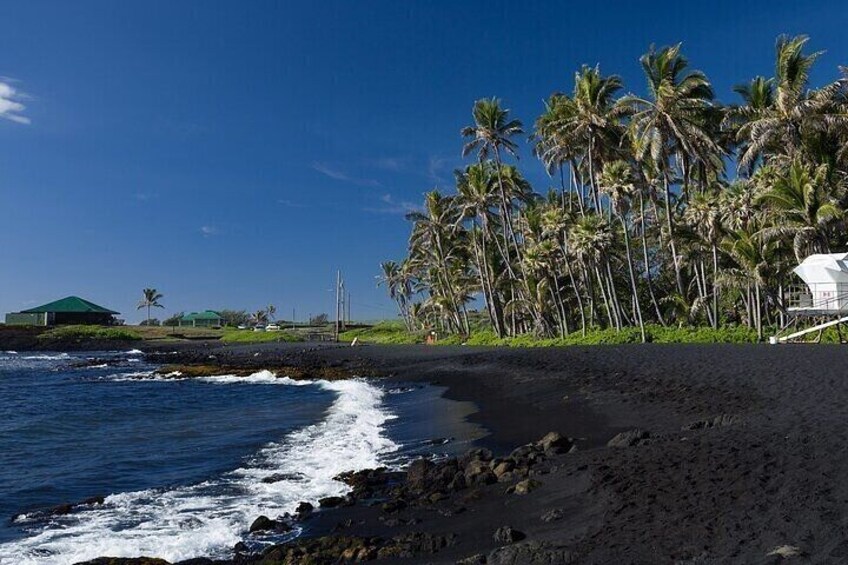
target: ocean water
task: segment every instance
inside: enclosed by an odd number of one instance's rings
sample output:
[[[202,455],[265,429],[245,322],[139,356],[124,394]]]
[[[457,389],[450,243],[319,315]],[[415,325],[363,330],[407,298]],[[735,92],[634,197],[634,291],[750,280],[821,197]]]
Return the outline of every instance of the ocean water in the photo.
[[[0,352],[0,565],[66,564],[101,556],[157,556],[173,561],[202,556],[226,557],[258,515],[274,517],[293,511],[297,503],[345,493],[348,487],[332,479],[341,472],[384,465],[399,466],[419,454],[453,454],[465,449],[484,432],[463,420],[471,407],[441,399],[438,387],[393,385],[389,388],[363,378],[340,381],[293,381],[264,371],[242,378],[224,375],[197,379],[157,379],[137,352],[66,354]],[[78,506],[70,514],[54,515],[47,510],[62,503],[77,503],[94,496],[105,496],[105,503]],[[253,540],[258,544],[285,541],[285,537]]]

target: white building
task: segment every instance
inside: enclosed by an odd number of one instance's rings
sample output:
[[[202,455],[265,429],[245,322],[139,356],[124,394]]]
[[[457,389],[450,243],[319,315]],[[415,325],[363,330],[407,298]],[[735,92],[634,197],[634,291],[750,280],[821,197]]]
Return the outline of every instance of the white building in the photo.
[[[805,312],[822,314],[848,312],[848,253],[837,253],[835,254],[814,254],[809,256],[798,266],[792,271],[803,280],[807,287],[806,291],[790,293],[789,310],[800,314]]]

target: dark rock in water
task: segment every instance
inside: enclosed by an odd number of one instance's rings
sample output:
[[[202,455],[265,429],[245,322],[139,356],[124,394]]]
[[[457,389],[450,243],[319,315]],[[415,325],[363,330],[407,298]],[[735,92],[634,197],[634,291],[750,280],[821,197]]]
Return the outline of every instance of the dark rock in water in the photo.
[[[622,448],[635,446],[645,442],[650,436],[649,432],[639,429],[631,430],[619,433],[606,443],[607,447]]]
[[[541,521],[548,523],[560,520],[564,517],[564,511],[561,509],[552,509],[541,516]]]
[[[577,562],[577,556],[571,552],[565,549],[538,542],[527,542],[519,544],[512,545],[494,550],[488,556],[486,561],[487,565],[569,565]]]
[[[64,503],[53,507],[47,510],[46,514],[50,516],[57,516],[66,515],[78,510],[83,506],[99,505],[104,503],[104,497],[100,496],[94,496],[76,503]]]
[[[245,543],[240,541],[233,547],[233,553],[237,555],[242,555],[251,553],[249,547]]]
[[[49,514],[54,516],[70,514],[73,510],[74,506],[69,503],[65,503],[56,506],[50,509]]]
[[[536,441],[536,446],[541,448],[544,452],[559,453],[567,453],[574,446],[574,442],[569,438],[562,435],[556,432],[550,432],[537,442]]]
[[[319,499],[319,506],[323,508],[332,508],[340,506],[346,503],[345,498],[337,496],[332,496]]]
[[[501,544],[511,544],[526,538],[525,534],[512,528],[511,526],[503,526],[496,531],[493,537],[495,542]]]
[[[262,483],[271,484],[282,481],[287,480],[299,480],[303,479],[303,475],[299,473],[276,473],[262,479],[261,481]]]
[[[255,519],[249,528],[249,532],[251,533],[263,531],[274,530],[276,527],[276,521],[262,515]]]
[[[310,514],[314,510],[314,506],[311,503],[303,501],[298,504],[295,511],[298,516],[304,516]]]
[[[436,438],[425,441],[424,445],[434,446],[447,444],[454,440],[454,438]]]
[[[380,498],[384,498],[388,496],[389,487],[401,481],[404,476],[403,473],[389,471],[384,467],[374,469],[368,469],[355,472],[345,472],[335,477],[335,479],[353,487],[349,497],[356,500],[362,500]]]
[[[703,429],[707,429],[717,427],[721,427],[735,424],[739,422],[739,418],[737,416],[729,414],[720,414],[714,418],[695,421],[683,426],[681,431],[691,431]]]

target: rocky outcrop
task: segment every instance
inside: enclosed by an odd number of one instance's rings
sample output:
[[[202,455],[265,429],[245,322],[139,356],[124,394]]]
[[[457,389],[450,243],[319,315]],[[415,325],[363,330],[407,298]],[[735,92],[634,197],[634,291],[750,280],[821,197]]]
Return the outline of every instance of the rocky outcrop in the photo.
[[[493,538],[496,543],[503,545],[515,543],[525,538],[525,534],[512,528],[511,526],[503,526],[496,531]]]
[[[489,565],[569,565],[577,562],[576,555],[565,549],[538,542],[525,542],[500,548],[493,551],[487,556],[485,563]]]
[[[251,525],[249,529],[249,533],[268,532],[283,533],[291,531],[291,525],[284,520],[273,520],[263,515],[258,517]]]

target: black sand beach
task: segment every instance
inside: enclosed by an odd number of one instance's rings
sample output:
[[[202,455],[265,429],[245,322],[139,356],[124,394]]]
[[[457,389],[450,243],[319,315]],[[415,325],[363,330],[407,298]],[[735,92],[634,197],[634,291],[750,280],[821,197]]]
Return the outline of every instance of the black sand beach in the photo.
[[[848,561],[848,483],[842,479],[848,465],[845,422],[848,415],[848,382],[844,365],[848,352],[838,346],[613,346],[525,349],[493,349],[457,347],[285,345],[230,346],[191,344],[174,353],[149,355],[155,361],[249,368],[297,368],[307,374],[339,373],[446,385],[448,398],[474,402],[480,410],[470,417],[492,432],[482,443],[498,458],[553,431],[575,439],[577,449],[565,454],[548,453],[529,473],[535,487],[525,496],[507,492],[514,481],[481,485],[398,510],[363,503],[314,514],[304,522],[307,538],[331,535],[359,539],[418,539],[407,553],[414,556],[385,560],[412,563],[573,563],[776,563],[781,562],[842,563]],[[279,552],[265,558],[237,557],[235,563],[284,562]],[[514,529],[513,542],[495,540],[496,531],[505,525]],[[606,446],[619,433],[639,429],[618,439],[618,447]]]
[[[471,456],[416,469],[409,477],[379,474],[352,478],[355,493],[345,501],[327,501],[328,508],[299,516],[305,534],[294,543],[257,554],[235,552],[232,561],[190,560],[193,565],[208,563],[334,563],[367,558],[400,563],[682,563],[848,563],[848,449],[846,445],[848,410],[847,350],[840,346],[694,345],[644,345],[522,349],[427,346],[349,346],[330,344],[226,345],[214,342],[153,345],[147,342],[139,346],[155,364],[190,366],[199,371],[248,373],[265,368],[296,377],[344,378],[359,375],[401,383],[426,382],[442,385],[448,398],[474,403],[478,410],[468,417],[490,432]],[[520,447],[536,443],[551,431],[568,437],[552,449]],[[468,479],[457,487],[438,478],[457,470]],[[159,560],[104,559],[95,563],[165,563]]]

